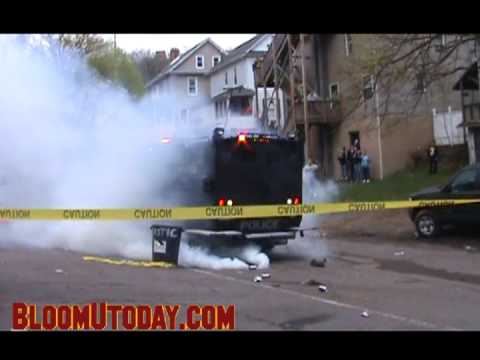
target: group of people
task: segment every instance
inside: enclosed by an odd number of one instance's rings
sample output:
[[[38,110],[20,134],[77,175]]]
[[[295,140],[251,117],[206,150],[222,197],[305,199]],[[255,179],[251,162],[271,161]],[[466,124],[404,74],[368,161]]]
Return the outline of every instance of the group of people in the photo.
[[[365,151],[361,151],[358,141],[356,141],[350,148],[348,152],[344,146],[338,158],[341,169],[341,176],[343,181],[347,181],[369,183],[370,181],[370,171],[371,163],[370,159],[368,155]]]

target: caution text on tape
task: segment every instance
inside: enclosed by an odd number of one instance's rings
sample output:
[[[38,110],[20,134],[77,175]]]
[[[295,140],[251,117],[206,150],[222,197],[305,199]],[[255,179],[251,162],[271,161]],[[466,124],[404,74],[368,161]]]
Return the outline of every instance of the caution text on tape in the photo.
[[[480,199],[447,199],[445,200],[433,200],[362,202],[325,203],[294,205],[281,204],[277,205],[227,206],[156,208],[112,209],[49,209],[5,208],[0,209],[0,220],[132,220],[187,220],[253,218],[272,217],[283,217],[348,212],[381,211],[379,210],[410,208],[418,207],[428,208],[480,203]]]

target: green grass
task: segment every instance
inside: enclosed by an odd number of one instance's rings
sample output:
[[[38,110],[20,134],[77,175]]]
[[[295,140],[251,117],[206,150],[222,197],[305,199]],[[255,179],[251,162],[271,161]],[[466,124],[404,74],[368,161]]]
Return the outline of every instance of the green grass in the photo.
[[[340,186],[340,192],[337,201],[343,201],[347,202],[354,201],[378,201],[401,200],[407,200],[410,194],[430,186],[446,184],[450,177],[455,174],[458,169],[439,169],[438,173],[434,175],[429,175],[427,167],[414,170],[407,170],[396,173],[387,177],[383,181],[377,180],[372,180],[369,184],[358,183],[354,184],[348,183],[342,183]]]

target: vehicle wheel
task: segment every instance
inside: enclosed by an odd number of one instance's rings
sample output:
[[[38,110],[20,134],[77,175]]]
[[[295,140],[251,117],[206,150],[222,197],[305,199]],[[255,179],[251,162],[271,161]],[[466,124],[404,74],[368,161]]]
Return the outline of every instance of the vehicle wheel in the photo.
[[[438,222],[436,218],[431,211],[426,210],[422,210],[416,215],[415,219],[415,223],[416,229],[420,237],[426,238],[430,239],[436,236],[439,232],[440,227]]]

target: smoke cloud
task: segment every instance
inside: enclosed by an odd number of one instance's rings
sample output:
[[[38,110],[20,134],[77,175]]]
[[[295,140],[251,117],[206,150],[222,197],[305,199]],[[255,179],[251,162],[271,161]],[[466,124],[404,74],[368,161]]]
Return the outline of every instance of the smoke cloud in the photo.
[[[203,205],[200,192],[172,191],[172,184],[181,184],[185,176],[177,165],[182,160],[174,147],[163,146],[160,139],[186,133],[174,120],[178,101],[172,96],[160,96],[154,93],[139,101],[134,101],[126,91],[107,81],[100,80],[80,54],[59,48],[55,43],[32,43],[25,37],[1,34],[0,39],[0,140],[0,207],[51,208],[110,208],[153,207],[183,205],[196,198],[200,202],[189,205]],[[149,259],[151,255],[151,222],[127,222],[123,221],[95,222],[12,221],[0,224],[0,247],[23,246],[42,248],[59,248],[100,255],[119,256],[137,259]],[[200,247],[193,247],[182,241],[179,260],[181,265],[217,269],[226,268],[245,269],[251,262],[262,268],[269,266],[269,258],[254,245],[233,249],[220,249],[215,253]],[[188,125],[188,135],[197,139],[208,138],[215,124],[201,122],[195,126]],[[316,184],[316,202],[332,193],[332,185]],[[199,154],[199,159],[189,158],[186,165],[190,171],[199,171],[204,167]],[[233,117],[228,125],[236,126],[238,122]]]

